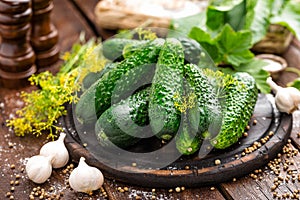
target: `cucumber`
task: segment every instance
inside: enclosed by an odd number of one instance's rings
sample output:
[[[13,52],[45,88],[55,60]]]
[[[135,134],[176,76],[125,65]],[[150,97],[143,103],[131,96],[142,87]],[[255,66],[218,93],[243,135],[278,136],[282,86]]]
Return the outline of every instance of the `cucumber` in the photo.
[[[200,60],[202,51],[202,49],[199,43],[196,41],[192,39],[183,37],[178,37],[177,39],[180,41],[183,46],[184,49],[185,63],[198,64]]]
[[[155,40],[147,42],[144,47],[137,51],[129,57],[121,62],[117,63],[117,66],[112,69],[103,75],[101,79],[94,83],[89,89],[84,92],[77,103],[75,110],[76,117],[80,123],[84,124],[88,124],[95,123],[95,115],[97,119],[106,109],[108,109],[111,105],[113,92],[114,92],[117,81],[121,79],[123,82],[127,82],[127,80],[141,80],[145,78],[138,73],[132,73],[129,78],[127,73],[134,68],[142,68],[152,63],[156,63],[158,58],[159,53],[164,41],[163,39],[155,39]],[[126,98],[125,95],[121,97]]]
[[[176,147],[179,152],[184,155],[190,155],[194,153],[199,150],[202,142],[202,140],[198,133],[197,134],[197,129],[194,129],[191,124],[191,121],[188,120],[188,115],[184,114],[182,117],[181,125],[177,134],[175,138],[176,142]],[[196,113],[198,112],[193,112]]]
[[[139,43],[139,41],[137,40],[128,39],[118,38],[113,38],[111,39],[105,40],[102,45],[102,51],[104,56],[108,59],[114,61],[120,61],[124,59],[123,56],[123,51],[124,47],[128,44],[132,44]]]
[[[142,136],[151,131],[151,127],[145,126],[149,124],[148,110],[149,100],[149,87],[144,89],[137,92],[126,99],[121,101],[118,103],[113,105],[103,113],[97,121],[95,128],[96,135],[99,142],[102,146],[108,146],[112,143],[122,148],[125,148],[134,144],[138,142],[142,137]]]
[[[114,68],[117,64],[118,63],[107,63],[103,69],[104,70],[102,70],[98,72],[91,72],[85,76],[85,78],[83,80],[82,84],[83,90],[86,90],[87,89],[94,83],[99,79],[107,72]]]
[[[181,44],[178,40],[171,38],[167,38],[163,47],[159,55],[158,61],[156,67],[155,74],[152,83],[150,95],[149,112],[150,124],[154,134],[160,139],[169,140],[175,135],[179,127],[180,123],[181,114],[175,106],[175,102],[174,98],[176,94],[182,94],[182,89],[184,57],[183,49]]]
[[[187,105],[184,109],[185,110],[181,110],[182,115],[181,117],[181,121],[178,133],[176,134],[175,139],[176,147],[179,152],[184,155],[190,155],[194,153],[200,149],[200,145],[202,144],[202,139],[198,133],[198,129],[200,114],[199,116],[198,106],[196,103],[197,100],[195,98],[191,99],[184,99],[191,103],[191,105]],[[186,79],[183,81],[184,89],[184,93],[183,97],[185,98],[189,98],[191,94],[195,94],[193,89],[188,83]]]
[[[204,71],[194,64],[185,64],[184,67],[184,76],[189,84],[189,85],[196,95],[197,99],[198,119],[191,116],[188,118],[198,120],[198,134],[201,134],[201,137],[206,139],[211,138],[217,135],[219,131],[219,128],[221,125],[222,116],[221,111],[221,106],[218,99],[216,91],[216,87],[212,85],[209,78],[205,75]]]
[[[211,139],[211,143],[214,148],[220,149],[224,149],[232,145],[237,142],[242,135],[252,115],[257,100],[258,94],[258,90],[256,86],[255,80],[252,76],[247,73],[243,72],[238,72],[240,73],[235,73],[231,78],[229,74],[225,79],[220,81],[223,82],[222,95],[224,99],[224,103],[220,105],[222,105],[222,109],[223,117],[222,122],[221,129],[218,135]],[[216,80],[217,82],[221,80]],[[220,77],[216,78],[219,79]]]
[[[185,64],[186,63],[198,64],[200,60],[202,51],[202,49],[200,45],[197,41],[194,40],[189,38],[180,37],[175,39],[178,39],[181,43],[183,47],[184,51]],[[129,56],[141,46],[142,44],[146,42],[142,40],[133,40],[133,41],[131,44],[128,40],[128,42],[125,46],[124,44],[123,54],[124,59],[125,58]]]

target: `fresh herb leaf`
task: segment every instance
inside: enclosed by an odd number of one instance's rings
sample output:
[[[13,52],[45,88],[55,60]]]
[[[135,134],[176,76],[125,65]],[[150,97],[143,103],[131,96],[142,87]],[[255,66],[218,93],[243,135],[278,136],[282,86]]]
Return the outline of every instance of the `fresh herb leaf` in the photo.
[[[217,0],[213,0],[207,8],[207,19],[206,24],[211,30],[215,31],[219,31],[226,24],[228,24],[236,31],[240,30],[244,25],[245,21],[245,15],[244,15],[246,7],[245,5],[245,1],[241,0],[227,0],[223,1]]]
[[[253,76],[256,82],[256,84],[261,93],[270,93],[270,86],[266,83],[266,79],[270,76],[268,72],[264,70],[263,71],[263,66],[267,65],[266,64],[264,61],[257,59],[252,59],[250,62],[246,63],[243,64],[238,67],[228,68],[221,68],[221,71],[228,74],[232,74],[238,72],[246,72]]]
[[[94,40],[91,40],[84,44],[77,43],[73,45],[71,52],[67,52],[63,57],[65,61],[56,75],[54,75],[47,71],[36,75],[32,75],[29,79],[32,85],[39,86],[39,89],[31,91],[30,93],[22,92],[21,97],[25,104],[24,107],[16,112],[17,117],[7,121],[7,126],[12,128],[17,136],[24,136],[27,134],[32,134],[36,136],[39,136],[43,134],[48,134],[48,138],[54,139],[62,129],[61,127],[57,126],[57,119],[62,116],[67,114],[65,104],[76,102],[77,100],[76,92],[80,90],[82,80],[87,73],[92,72],[101,71],[107,61],[101,53],[101,43],[97,44]]]
[[[272,2],[275,0],[252,0],[247,2],[246,22],[244,28],[242,29],[250,30],[252,33],[252,44],[256,43],[260,40],[266,35],[268,28],[270,24],[269,19],[271,15]]]
[[[210,34],[206,32],[200,28],[196,27],[193,27],[188,36],[193,39],[197,41],[207,52],[213,60],[216,64],[217,63],[221,62],[221,57],[219,53],[219,51],[215,43],[215,41]]]
[[[299,40],[300,38],[300,4],[298,1],[294,1],[290,0],[284,2],[286,3],[283,9],[276,15],[272,16],[271,21],[271,23],[278,24],[288,28]]]
[[[206,19],[206,14],[207,13],[203,12],[198,13],[198,14],[182,18],[179,18],[173,19],[172,18],[170,27],[171,31],[168,33],[168,37],[178,37],[187,36],[192,28],[195,27],[202,27],[205,25]]]
[[[216,38],[217,46],[225,64],[231,64],[235,66],[238,66],[243,63],[249,62],[254,56],[254,55],[249,49],[252,47],[251,42],[252,36],[250,31],[243,31],[235,32],[229,25],[225,25],[221,32],[220,33]]]

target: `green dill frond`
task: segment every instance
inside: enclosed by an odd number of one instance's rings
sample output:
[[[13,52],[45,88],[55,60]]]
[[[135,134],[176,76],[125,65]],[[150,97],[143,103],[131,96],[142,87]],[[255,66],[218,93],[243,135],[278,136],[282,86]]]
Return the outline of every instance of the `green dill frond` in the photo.
[[[32,75],[29,79],[31,85],[39,86],[40,89],[35,90],[31,92],[22,92],[21,97],[25,104],[24,107],[16,112],[17,117],[12,119],[7,120],[7,126],[13,128],[16,135],[19,136],[24,136],[27,134],[32,134],[38,137],[43,134],[48,134],[48,138],[55,139],[58,135],[62,128],[56,125],[57,123],[57,119],[67,114],[65,106],[66,103],[72,103],[78,101],[78,98],[76,92],[80,90],[81,86],[81,82],[86,75],[90,72],[95,72],[103,69],[107,61],[102,54],[102,43],[97,44],[93,39],[84,44],[77,43],[73,45],[71,52],[66,52],[63,57],[65,61],[62,65],[59,72],[55,75],[47,71],[37,74]]]
[[[186,113],[187,110],[192,108],[195,107],[197,101],[197,97],[195,93],[193,92],[191,92],[186,95],[181,95],[177,92],[176,92],[173,97],[175,101],[174,100],[174,105],[176,109],[182,113]]]

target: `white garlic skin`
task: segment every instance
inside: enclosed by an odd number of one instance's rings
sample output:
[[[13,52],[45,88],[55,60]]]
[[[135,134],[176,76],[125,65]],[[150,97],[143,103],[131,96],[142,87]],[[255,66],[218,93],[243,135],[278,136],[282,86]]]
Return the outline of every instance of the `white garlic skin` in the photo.
[[[91,192],[98,189],[103,185],[104,179],[102,172],[98,169],[94,167],[92,167],[86,164],[85,159],[84,157],[81,157],[78,166],[71,173],[69,179],[69,183],[71,188],[78,192],[90,193]]]
[[[51,175],[52,171],[51,161],[51,157],[47,157],[39,155],[37,155],[30,158],[29,159],[26,165],[25,169],[29,179],[36,183],[40,184],[45,182]]]
[[[279,86],[274,82],[273,81],[271,77],[270,76],[267,80],[267,82],[271,87],[275,94],[275,104],[279,111],[284,112],[290,114],[299,108],[300,100],[300,91],[296,88],[292,87],[288,87],[284,88],[280,86]]]
[[[40,155],[47,156],[52,156],[52,161],[51,159],[52,167],[55,168],[59,168],[63,167],[68,163],[69,159],[69,154],[67,148],[66,148],[64,143],[64,139],[66,136],[66,134],[65,133],[61,133],[59,137],[56,141],[52,141],[45,144],[41,147],[40,151]]]

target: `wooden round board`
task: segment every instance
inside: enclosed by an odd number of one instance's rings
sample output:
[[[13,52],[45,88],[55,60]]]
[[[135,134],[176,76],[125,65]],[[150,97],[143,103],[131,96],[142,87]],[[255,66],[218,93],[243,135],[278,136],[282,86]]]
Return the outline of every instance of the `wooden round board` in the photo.
[[[210,185],[228,181],[246,175],[268,163],[269,160],[273,159],[286,143],[291,131],[292,125],[292,116],[278,112],[274,103],[274,98],[270,95],[259,94],[254,113],[249,123],[250,127],[248,131],[248,136],[242,138],[234,145],[224,150],[213,150],[200,159],[198,154],[191,156],[182,156],[167,166],[156,170],[143,167],[147,161],[134,157],[123,157],[119,155],[110,155],[112,153],[103,149],[98,150],[97,140],[94,133],[85,133],[83,142],[78,132],[78,127],[75,128],[74,119],[72,113],[72,108],[68,107],[68,115],[59,120],[65,128],[67,133],[65,143],[73,160],[77,163],[81,156],[85,157],[88,164],[99,168],[104,174],[106,178],[112,179],[131,184],[146,187],[164,187],[168,188],[172,187],[181,186],[192,187]],[[151,138],[141,142],[136,146],[129,150],[135,153],[153,150],[152,147],[156,145],[157,141]],[[269,137],[260,147],[250,153],[243,155],[244,149],[253,145],[254,142],[258,142],[267,137]],[[119,159],[119,166],[113,167],[107,164],[113,156]],[[220,160],[220,164],[216,165],[214,160]],[[258,122],[256,124],[252,123],[254,119]],[[166,156],[169,156],[170,152],[166,152]],[[148,160],[148,162],[153,162],[153,160]],[[270,135],[270,132],[275,133]]]

